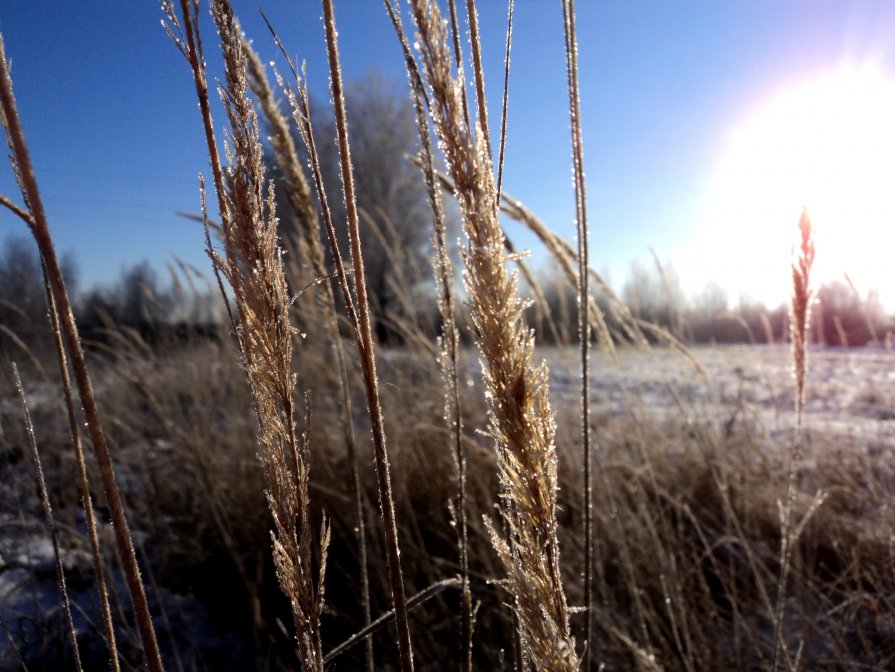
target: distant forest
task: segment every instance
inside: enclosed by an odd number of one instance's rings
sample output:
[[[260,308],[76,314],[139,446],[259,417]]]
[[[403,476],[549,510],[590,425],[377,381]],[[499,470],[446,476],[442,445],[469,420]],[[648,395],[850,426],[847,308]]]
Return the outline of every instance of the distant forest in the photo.
[[[700,292],[689,296],[684,292],[674,271],[657,262],[649,266],[634,262],[619,295],[635,317],[662,327],[685,344],[733,344],[740,343],[763,344],[788,342],[789,305],[768,306],[756,301],[742,299],[732,304],[724,290],[719,284],[710,283]],[[856,347],[874,345],[891,347],[895,322],[895,316],[886,312],[875,290],[862,296],[846,275],[842,278],[814,288],[810,326],[810,344],[839,347]],[[567,340],[576,333],[577,314],[574,291],[551,279],[544,290],[551,313],[563,326],[560,332],[560,339]],[[608,302],[598,297],[597,303],[603,307],[611,331],[616,332]],[[539,325],[542,341],[550,341],[552,329]],[[533,309],[532,314],[536,320],[539,313]]]
[[[147,344],[174,343],[187,336],[215,337],[227,336],[226,314],[212,278],[197,269],[174,260],[163,277],[146,262],[123,270],[114,285],[76,291],[76,315],[85,340],[104,343],[117,331],[140,336]],[[685,344],[785,343],[788,339],[788,308],[784,305],[772,307],[745,300],[731,306],[722,288],[712,284],[696,295],[686,296],[674,272],[656,265],[634,264],[618,295],[635,317],[661,326]],[[52,345],[39,259],[32,243],[25,238],[9,237],[0,248],[0,354],[12,356],[26,348],[37,353]],[[840,280],[816,288],[811,321],[811,343],[815,345],[850,347],[874,345],[891,347],[895,330],[895,316],[886,312],[874,291],[863,297],[845,276]],[[400,345],[414,334],[437,335],[439,325],[434,293],[423,268],[415,268],[405,296],[382,304],[376,314],[379,339],[388,345]],[[540,344],[559,345],[574,343],[577,332],[577,309],[574,289],[557,273],[540,273],[528,293],[533,297],[527,316]],[[598,294],[596,303],[604,309],[607,324],[618,342],[626,341],[616,326],[607,300]],[[69,255],[63,263],[70,288],[78,288],[77,261]]]

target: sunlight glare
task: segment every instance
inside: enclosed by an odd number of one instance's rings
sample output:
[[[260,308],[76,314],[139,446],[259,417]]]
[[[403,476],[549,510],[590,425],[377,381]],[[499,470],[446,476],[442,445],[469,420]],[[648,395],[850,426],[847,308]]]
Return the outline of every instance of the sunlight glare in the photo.
[[[888,304],[895,296],[886,290],[891,281],[888,274],[895,237],[895,81],[871,71],[844,70],[791,88],[760,105],[737,126],[724,151],[710,190],[708,235],[718,253],[711,262],[715,273],[754,298],[778,303],[786,298],[789,274],[787,262],[795,239],[801,208],[807,207],[814,225],[817,248],[816,278],[822,283],[841,278],[847,272],[862,292],[876,287]]]

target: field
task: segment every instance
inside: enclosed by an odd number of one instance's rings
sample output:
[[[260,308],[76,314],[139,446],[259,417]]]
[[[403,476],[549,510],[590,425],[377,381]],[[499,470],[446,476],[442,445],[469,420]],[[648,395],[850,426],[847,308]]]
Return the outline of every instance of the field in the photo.
[[[691,656],[695,670],[760,668],[772,639],[771,622],[756,588],[773,591],[779,540],[776,505],[785,495],[786,456],[793,432],[793,379],[787,346],[698,347],[690,352],[705,373],[677,351],[619,349],[615,357],[594,353],[592,374],[594,438],[597,446],[596,539],[604,554],[602,598],[612,609],[599,619],[605,634],[600,656],[618,669],[637,664],[636,637],[643,627],[656,652],[655,668],[686,669],[681,654]],[[121,484],[134,520],[132,529],[150,578],[150,598],[166,657],[180,660],[184,669],[247,669],[264,659],[288,665],[288,637],[278,632],[283,606],[270,582],[266,515],[251,419],[240,405],[249,403],[230,347],[199,342],[192,350],[153,357],[125,348],[117,358],[98,358],[98,394],[109,414]],[[810,352],[806,409],[807,451],[799,469],[806,507],[817,487],[828,496],[803,533],[788,620],[793,641],[804,640],[803,665],[810,669],[884,668],[891,654],[886,587],[891,585],[889,492],[892,486],[890,377],[892,353],[876,349],[818,349]],[[389,426],[395,449],[393,463],[405,561],[413,592],[458,571],[448,505],[453,487],[451,456],[438,447],[437,369],[423,355],[396,348],[381,354],[385,412],[400,406],[414,422]],[[8,389],[0,418],[4,433],[3,493],[0,584],[0,616],[8,635],[0,646],[0,669],[16,669],[17,655],[26,657],[29,669],[53,669],[66,658],[52,548],[36,495],[33,464],[25,448],[20,404]],[[62,415],[49,383],[25,385],[57,514],[82,655],[99,667],[104,654],[83,514],[79,507]],[[323,628],[333,646],[359,628],[355,550],[351,546],[350,488],[342,475],[348,464],[329,419],[319,418],[310,496],[331,517],[334,537]],[[483,603],[476,628],[475,661],[484,669],[497,665],[500,649],[513,656],[510,615],[500,617],[501,590],[490,582],[500,571],[478,519],[495,504],[495,460],[482,436],[470,435],[471,532],[475,597]],[[551,390],[560,420],[560,518],[572,605],[580,551],[574,529],[580,524],[580,460],[574,452],[574,424],[561,421],[576,416],[575,348],[538,350],[551,366]],[[442,669],[424,661],[455,656],[457,595],[452,587],[411,615],[421,669]],[[471,425],[483,398],[475,351],[463,354],[464,405]],[[675,596],[676,618],[649,611],[662,603],[662,580]],[[381,572],[382,542],[368,529],[372,578]],[[129,612],[120,576],[109,556],[119,615]],[[119,644],[128,657],[140,649],[125,617]],[[693,646],[679,652],[671,624],[677,622]],[[390,658],[389,636],[379,633],[374,651]],[[363,475],[367,502],[376,502],[372,472]],[[248,618],[254,597],[264,601],[259,623]],[[633,583],[642,594],[641,614],[628,591]],[[329,413],[322,398],[316,405],[318,415]],[[362,413],[357,420],[359,437],[365,431]],[[629,544],[617,547],[622,529]]]
[[[595,414],[615,416],[646,407],[653,418],[688,417],[695,423],[720,422],[731,430],[736,423],[751,425],[767,450],[778,450],[791,439],[795,425],[794,382],[791,351],[788,345],[693,347],[688,351],[703,370],[699,370],[685,357],[672,351],[650,352],[623,349],[615,360],[606,354],[595,355],[592,382]],[[810,349],[804,422],[811,443],[836,443],[868,456],[887,451],[895,432],[892,392],[895,381],[895,353],[881,348],[817,348]],[[577,388],[575,354],[544,350],[551,367],[551,390],[562,403],[575,403]]]
[[[362,143],[351,140],[333,2],[322,0],[333,113],[321,137],[304,78],[280,44],[289,71],[271,78],[226,0],[209,2],[224,66],[219,82],[226,142],[215,134],[197,1],[162,2],[163,22],[195,90],[210,169],[198,196],[214,276],[203,295],[190,268],[170,269],[179,303],[157,295],[139,273],[127,276],[117,304],[95,295],[86,309],[72,298],[54,244],[19,115],[6,55],[0,50],[0,111],[21,198],[0,201],[31,232],[38,248],[31,314],[7,297],[0,306],[28,328],[51,318],[44,339],[3,326],[5,365],[0,390],[0,669],[286,670],[601,670],[888,669],[895,660],[892,488],[891,352],[880,347],[881,321],[856,308],[874,347],[836,350],[810,347],[814,238],[807,210],[799,220],[789,307],[757,315],[770,342],[783,332],[791,344],[686,348],[676,335],[709,333],[670,308],[662,325],[620,300],[590,264],[573,1],[562,2],[578,247],[571,246],[501,188],[503,132],[489,126],[474,2],[467,3],[470,62],[466,81],[458,20],[427,0],[385,4],[406,61],[414,158],[364,173]],[[412,207],[429,243],[402,239],[401,221],[365,195],[411,168],[419,191]],[[505,235],[503,216],[529,228],[558,268],[549,300]],[[860,331],[836,313],[832,320],[843,344]],[[452,212],[464,237],[456,252],[450,244]],[[564,347],[537,345],[546,332]],[[752,331],[745,316],[734,317],[738,331]]]

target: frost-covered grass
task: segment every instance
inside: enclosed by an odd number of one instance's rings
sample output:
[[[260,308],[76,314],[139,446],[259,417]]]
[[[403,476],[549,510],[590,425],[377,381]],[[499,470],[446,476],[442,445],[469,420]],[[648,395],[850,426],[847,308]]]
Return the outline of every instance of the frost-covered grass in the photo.
[[[62,405],[50,366],[25,369],[24,414],[11,381],[0,382],[0,668],[40,670],[70,666],[76,637],[85,669],[216,670],[347,669],[544,669],[887,669],[895,658],[892,494],[890,352],[805,350],[812,245],[807,214],[794,279],[791,336],[797,346],[685,350],[668,331],[636,319],[587,263],[586,244],[576,251],[500,190],[501,168],[490,163],[499,135],[488,130],[475,12],[467,16],[473,53],[470,82],[459,80],[460,29],[424,0],[411,0],[417,52],[394,4],[386,2],[406,54],[422,142],[419,159],[433,213],[433,261],[441,338],[405,318],[383,315],[404,338],[401,349],[385,351],[373,336],[350,154],[332,2],[322,2],[343,184],[341,194],[326,194],[304,80],[278,80],[292,109],[291,121],[279,111],[264,70],[225,0],[210,2],[226,67],[221,87],[229,142],[219,152],[212,119],[196,2],[163,3],[166,27],[194,80],[212,169],[207,191],[201,187],[202,220],[220,219],[210,256],[229,311],[220,328],[172,333],[149,346],[135,330],[112,326],[83,352],[15,108],[7,60],[0,54],[0,109],[26,209],[5,196],[0,203],[31,228],[45,262],[57,352],[69,356],[80,394]],[[579,343],[595,339],[608,351],[617,343],[615,355],[536,348],[518,282],[509,261],[500,212],[529,226],[579,292]],[[573,2],[564,9],[580,241],[586,241],[583,159],[578,121]],[[458,200],[464,237],[464,305],[458,300],[441,203],[444,194]],[[23,416],[32,417],[54,514],[59,556],[48,545]],[[278,230],[276,189],[286,189],[298,226],[288,234]],[[73,615],[64,619],[55,591],[57,559],[67,575]],[[332,197],[344,197],[348,247],[329,209]],[[83,432],[93,448],[81,480],[75,453]],[[273,158],[266,156],[255,99],[270,129]],[[97,514],[96,554],[88,543],[91,501]],[[278,164],[282,180],[273,188],[266,162]],[[290,133],[303,139],[311,178]],[[430,133],[437,135],[442,157],[433,157]],[[108,586],[108,614],[101,607],[101,584]],[[51,354],[30,352],[31,362],[51,361]],[[463,352],[460,334],[476,347]]]
[[[597,657],[614,669],[648,667],[645,654],[665,669],[745,669],[768,667],[774,632],[766,600],[774,601],[779,539],[778,502],[783,498],[792,382],[783,349],[759,347],[704,348],[693,352],[708,372],[705,381],[675,352],[619,350],[617,363],[594,356],[594,427],[597,440],[596,519]],[[276,624],[290,613],[273,583],[262,482],[244,384],[226,346],[199,341],[183,351],[96,360],[99,397],[107,413],[124,494],[153,583],[149,589],[163,654],[173,661],[175,647],[186,669],[286,668],[293,662],[289,636]],[[803,640],[801,669],[884,668],[890,664],[893,581],[889,557],[895,530],[889,504],[894,485],[890,420],[867,416],[862,389],[886,390],[884,366],[891,353],[868,351],[813,351],[809,358],[808,445],[796,511],[804,511],[818,488],[829,494],[800,537],[793,566],[784,631],[794,653]],[[400,537],[411,594],[456,571],[456,541],[447,504],[454,492],[452,458],[445,448],[436,365],[425,355],[404,350],[383,354],[383,403],[395,449],[393,464]],[[3,405],[3,481],[16,486],[3,489],[0,614],[30,668],[65,654],[49,550],[16,407]],[[318,392],[313,433],[317,446],[311,471],[311,496],[333,521],[328,608],[322,619],[325,647],[330,649],[362,626],[346,458],[332,401]],[[57,515],[66,531],[63,544],[83,653],[101,667],[103,653],[86,541],[74,532],[84,529],[63,422],[56,403],[35,382],[29,389]],[[491,582],[501,571],[480,521],[494,506],[497,487],[493,454],[485,437],[469,433],[472,595],[480,602],[473,656],[478,669],[497,668],[501,649],[511,656],[513,627],[502,590]],[[560,532],[570,604],[578,604],[580,494],[574,401],[563,366],[573,352],[539,351],[549,361],[559,418]],[[420,667],[455,656],[458,594],[448,590],[410,615]],[[474,353],[464,354],[464,410],[471,428],[484,421]],[[380,535],[369,531],[374,614],[389,609]],[[372,528],[376,479],[368,469],[362,481]],[[123,655],[136,656],[136,636],[120,618]],[[383,661],[394,655],[389,633],[379,633],[374,650]],[[320,366],[308,382],[315,390],[334,385]],[[0,645],[5,665],[17,669],[9,638]],[[361,646],[345,654],[343,665],[361,664]],[[116,614],[128,609],[119,578]],[[852,419],[831,425],[825,419],[835,413]],[[358,436],[367,432],[362,413],[357,416]]]

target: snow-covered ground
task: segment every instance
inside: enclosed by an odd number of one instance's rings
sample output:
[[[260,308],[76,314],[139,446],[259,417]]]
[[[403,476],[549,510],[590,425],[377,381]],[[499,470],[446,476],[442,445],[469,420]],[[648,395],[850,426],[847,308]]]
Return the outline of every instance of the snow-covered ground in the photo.
[[[689,421],[722,423],[749,421],[769,444],[792,434],[795,425],[794,378],[788,345],[696,347],[689,351],[700,369],[684,355],[666,348],[648,352],[628,348],[617,351],[615,358],[599,351],[592,354],[590,379],[594,413],[615,416],[648,412],[661,419],[676,417]],[[864,451],[888,451],[895,443],[895,352],[879,349],[814,349],[809,351],[803,424],[808,434],[833,439]],[[580,388],[579,355],[574,349],[540,351],[549,363],[554,406],[577,403]]]
[[[771,449],[786,445],[795,425],[794,384],[789,347],[783,345],[703,347],[691,349],[692,359],[665,347],[649,352],[630,348],[620,349],[614,357],[594,350],[591,357],[591,390],[594,418],[600,421],[646,417],[725,427],[743,422],[759,443]],[[5,482],[0,500],[0,669],[18,669],[17,648],[27,651],[61,639],[58,598],[52,549],[38,504],[33,499],[33,462],[23,446],[0,443],[0,465]],[[810,445],[835,445],[871,455],[890,455],[895,444],[895,352],[878,349],[812,349],[809,355],[804,422]],[[537,353],[549,363],[553,406],[565,412],[579,404],[579,355],[576,349],[543,348]],[[80,512],[67,525],[62,557],[70,576],[70,588],[79,605],[94,605],[92,568],[84,540],[72,532],[84,530]],[[221,635],[208,626],[202,606],[162,591],[155,593],[158,603],[167,603],[175,614],[189,613],[194,632],[191,637],[209,641]],[[380,353],[381,372],[386,379],[408,360],[420,355],[399,351]],[[82,606],[74,617],[78,633],[96,632],[97,610]],[[8,425],[22,420],[17,399],[0,399],[0,423]],[[29,391],[29,403],[33,408],[53,403],[45,386]],[[472,351],[463,366],[463,379],[474,385],[479,369]],[[171,631],[172,625],[160,623],[160,629]]]

